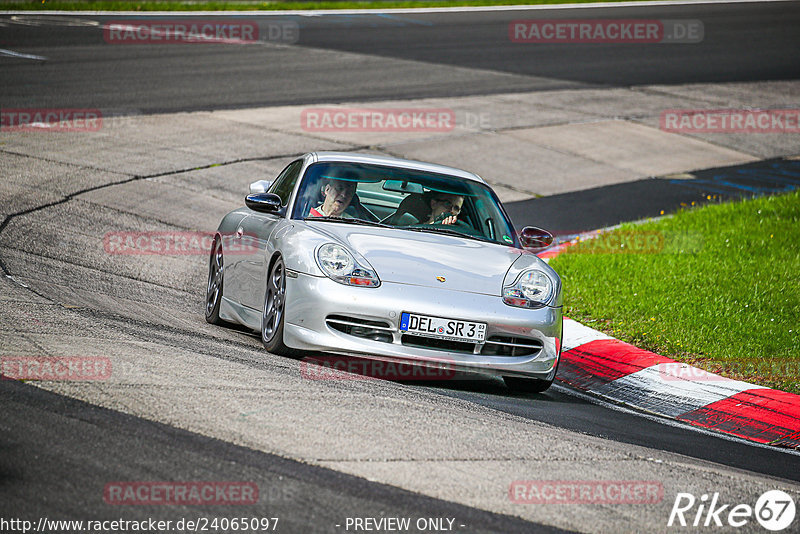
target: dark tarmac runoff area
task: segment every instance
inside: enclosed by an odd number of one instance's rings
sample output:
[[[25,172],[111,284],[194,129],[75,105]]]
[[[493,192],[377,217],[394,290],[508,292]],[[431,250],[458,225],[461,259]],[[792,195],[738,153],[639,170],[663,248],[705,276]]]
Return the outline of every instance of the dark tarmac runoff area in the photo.
[[[505,208],[517,226],[536,225],[546,228],[559,237],[672,213],[682,208],[714,202],[719,202],[765,195],[785,193],[800,188],[800,160],[779,158],[748,164],[702,170],[686,175],[654,177],[627,183],[610,185],[586,190],[531,199],[507,204]]]

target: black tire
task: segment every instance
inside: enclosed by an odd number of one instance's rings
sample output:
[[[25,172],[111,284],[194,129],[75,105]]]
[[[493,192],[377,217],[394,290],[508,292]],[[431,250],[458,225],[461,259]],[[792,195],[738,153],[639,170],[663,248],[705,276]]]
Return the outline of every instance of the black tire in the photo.
[[[218,236],[214,240],[210,254],[209,265],[209,275],[206,298],[205,317],[207,322],[216,325],[224,325],[228,323],[220,318],[219,313],[223,290],[224,262],[222,243]]]
[[[550,388],[554,381],[561,359],[561,353],[559,356],[555,368],[552,372],[552,375],[547,379],[540,379],[516,377],[504,376],[503,379],[508,388],[515,392],[522,393],[541,393]]]
[[[262,311],[261,332],[262,342],[267,351],[274,354],[285,356],[292,356],[297,352],[284,345],[283,339],[285,308],[286,275],[283,259],[278,257],[269,272],[267,283],[264,306]]]
[[[519,393],[541,393],[547,390],[552,384],[555,378],[548,380],[504,376],[503,379],[507,387],[513,391]]]

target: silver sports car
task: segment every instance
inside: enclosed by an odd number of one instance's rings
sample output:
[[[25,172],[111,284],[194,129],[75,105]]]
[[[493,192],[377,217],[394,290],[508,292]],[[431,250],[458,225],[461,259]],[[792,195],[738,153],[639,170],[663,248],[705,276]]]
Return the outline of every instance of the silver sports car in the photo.
[[[559,275],[533,253],[552,244],[552,234],[530,226],[516,232],[493,190],[477,175],[450,167],[363,154],[322,152],[307,154],[290,163],[275,180],[252,183],[243,208],[227,213],[217,229],[211,252],[205,316],[211,324],[238,323],[259,332],[268,352],[290,355],[304,351],[319,351],[401,364],[501,376],[510,388],[527,392],[542,392],[551,385],[558,367],[562,335],[562,290]]]

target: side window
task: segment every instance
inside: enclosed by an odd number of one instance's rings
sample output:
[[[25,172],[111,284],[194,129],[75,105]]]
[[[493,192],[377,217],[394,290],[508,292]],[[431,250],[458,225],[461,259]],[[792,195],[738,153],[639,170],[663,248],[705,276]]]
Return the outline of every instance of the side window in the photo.
[[[284,207],[288,204],[289,198],[300,174],[302,168],[303,160],[297,160],[288,165],[275,181],[269,192],[276,194],[281,198]]]

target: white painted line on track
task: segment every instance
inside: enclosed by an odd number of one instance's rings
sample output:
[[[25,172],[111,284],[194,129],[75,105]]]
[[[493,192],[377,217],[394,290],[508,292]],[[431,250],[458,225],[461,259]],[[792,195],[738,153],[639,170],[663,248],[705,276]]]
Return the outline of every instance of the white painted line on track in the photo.
[[[31,26],[46,26],[50,25],[55,26],[73,27],[98,26],[99,22],[92,20],[84,20],[76,18],[66,18],[59,16],[48,16],[48,12],[46,12],[35,17],[29,17],[22,15],[17,15],[13,16],[9,19],[9,23]]]
[[[144,18],[149,16],[202,17],[214,16],[218,17],[227,16],[237,17],[248,16],[310,16],[363,14],[378,13],[449,13],[505,11],[532,11],[578,9],[598,9],[659,6],[696,6],[722,4],[743,4],[786,3],[794,2],[797,0],[653,0],[655,1],[609,2],[571,4],[509,5],[487,6],[459,6],[451,7],[360,9],[324,10],[251,11],[99,11],[0,11],[0,14],[42,15],[129,16]]]
[[[587,394],[566,386],[556,383],[550,387],[557,391],[606,408],[623,413],[640,417],[668,426],[692,431],[713,437],[746,445],[761,448],[793,455],[800,457],[800,450],[772,446],[774,445],[764,444],[748,440],[731,435],[708,430],[701,427],[697,427],[684,422],[679,421],[633,409],[605,400],[597,396]]]
[[[13,50],[0,49],[0,56],[14,57],[19,58],[25,59],[29,59],[41,61],[47,61],[48,59],[47,57],[30,54],[26,54],[12,51]]]

